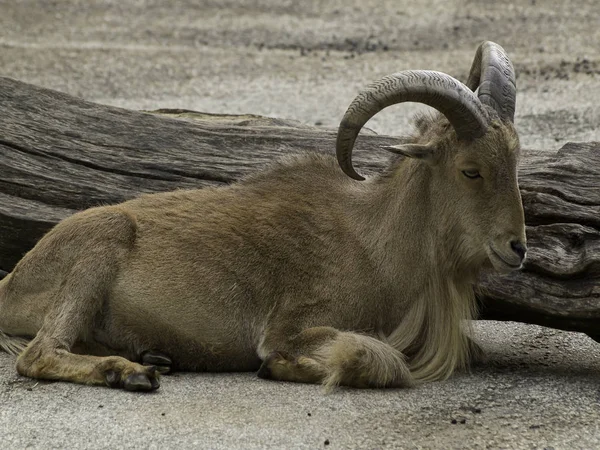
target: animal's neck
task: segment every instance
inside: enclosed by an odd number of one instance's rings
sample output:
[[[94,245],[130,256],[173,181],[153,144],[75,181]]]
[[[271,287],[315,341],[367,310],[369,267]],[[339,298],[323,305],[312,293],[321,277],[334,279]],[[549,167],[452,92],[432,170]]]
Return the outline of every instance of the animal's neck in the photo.
[[[475,271],[460,259],[460,230],[452,231],[452,220],[441,217],[440,205],[436,205],[436,193],[432,192],[430,170],[417,162],[410,160],[404,162],[391,177],[374,181],[365,192],[359,220],[361,224],[360,237],[371,252],[375,264],[391,284],[398,287],[396,303],[393,309],[400,315],[393,314],[400,322],[389,337],[390,344],[408,355],[415,378],[426,380],[447,378],[456,368],[466,367],[469,357],[469,343],[464,330],[465,320],[473,318],[475,305],[472,287]]]
[[[419,167],[418,163],[409,160],[402,163],[392,176],[371,180],[360,197],[358,207],[354,209],[355,221],[358,225],[358,238],[369,251],[375,265],[391,279],[396,279],[399,273],[405,272],[408,266],[412,272],[424,271],[433,257],[435,232],[432,221],[433,207],[429,190],[430,186],[427,167]]]
[[[372,180],[364,188],[358,197],[358,204],[354,210],[353,225],[358,231],[358,238],[369,251],[375,265],[391,279],[397,279],[399,273],[405,273],[408,266],[411,270],[412,278],[410,285],[415,286],[415,277],[420,276],[423,282],[427,281],[433,266],[448,277],[474,281],[478,266],[473,264],[464,248],[464,240],[465,232],[445,200],[445,193],[436,191],[432,184],[432,169],[424,163],[408,158],[400,164],[392,175]]]

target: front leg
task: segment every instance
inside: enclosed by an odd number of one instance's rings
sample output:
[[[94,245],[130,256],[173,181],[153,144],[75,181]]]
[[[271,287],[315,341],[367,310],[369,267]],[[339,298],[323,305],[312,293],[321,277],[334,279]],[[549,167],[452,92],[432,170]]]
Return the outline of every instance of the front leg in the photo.
[[[306,329],[291,338],[269,331],[258,353],[263,357],[263,363],[258,373],[260,377],[276,380],[313,383],[322,383],[329,388],[339,385],[361,388],[392,387],[405,387],[412,386],[414,382],[402,353],[385,343],[370,336],[351,332],[343,332],[330,327],[316,327]]]

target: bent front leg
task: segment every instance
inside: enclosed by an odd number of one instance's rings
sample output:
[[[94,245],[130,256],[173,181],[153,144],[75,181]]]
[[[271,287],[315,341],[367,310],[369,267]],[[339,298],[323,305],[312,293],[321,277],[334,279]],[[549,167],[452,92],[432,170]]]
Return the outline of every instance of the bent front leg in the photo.
[[[414,382],[402,353],[385,343],[370,336],[349,332],[343,332],[330,327],[316,327],[307,329],[290,339],[282,337],[268,336],[259,350],[260,354],[265,355],[258,375],[263,378],[278,380],[311,383],[323,383],[327,388],[342,385],[360,388],[395,387],[405,387],[412,386]]]

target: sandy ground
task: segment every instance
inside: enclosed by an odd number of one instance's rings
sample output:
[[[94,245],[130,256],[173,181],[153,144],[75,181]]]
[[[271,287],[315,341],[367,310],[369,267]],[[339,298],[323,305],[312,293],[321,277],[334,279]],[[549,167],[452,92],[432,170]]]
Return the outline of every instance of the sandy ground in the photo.
[[[568,141],[600,140],[600,10],[596,0],[536,0],[513,2],[452,0],[400,1],[347,0],[315,1],[265,0],[149,1],[0,1],[0,74],[59,90],[102,103],[137,109],[176,107],[223,113],[254,113],[298,120],[304,123],[335,127],[357,90],[377,77],[409,67],[442,70],[464,81],[477,44],[484,39],[496,41],[506,48],[518,72],[517,124],[524,147],[554,151]],[[16,376],[11,356],[0,355],[0,440],[2,448],[308,448],[522,448],[586,449],[600,448],[600,347],[582,335],[508,323],[478,322],[477,337],[490,356],[488,364],[446,382],[429,384],[413,390],[361,391],[342,389],[331,395],[323,395],[319,387],[261,381],[251,374],[180,374],[164,378],[160,391],[146,396],[59,383],[39,383]],[[408,130],[410,114],[425,107],[407,104],[390,108],[372,120],[368,126],[380,133],[401,134]]]

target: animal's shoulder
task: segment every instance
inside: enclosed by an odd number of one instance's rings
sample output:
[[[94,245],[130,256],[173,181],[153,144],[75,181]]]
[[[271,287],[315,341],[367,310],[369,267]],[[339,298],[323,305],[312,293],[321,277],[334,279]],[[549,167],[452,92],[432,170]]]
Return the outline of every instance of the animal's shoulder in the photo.
[[[303,152],[286,155],[269,164],[265,169],[256,172],[246,177],[239,182],[240,185],[245,185],[262,184],[266,182],[271,183],[280,181],[310,183],[345,178],[335,159],[332,155],[323,154],[315,152]]]

